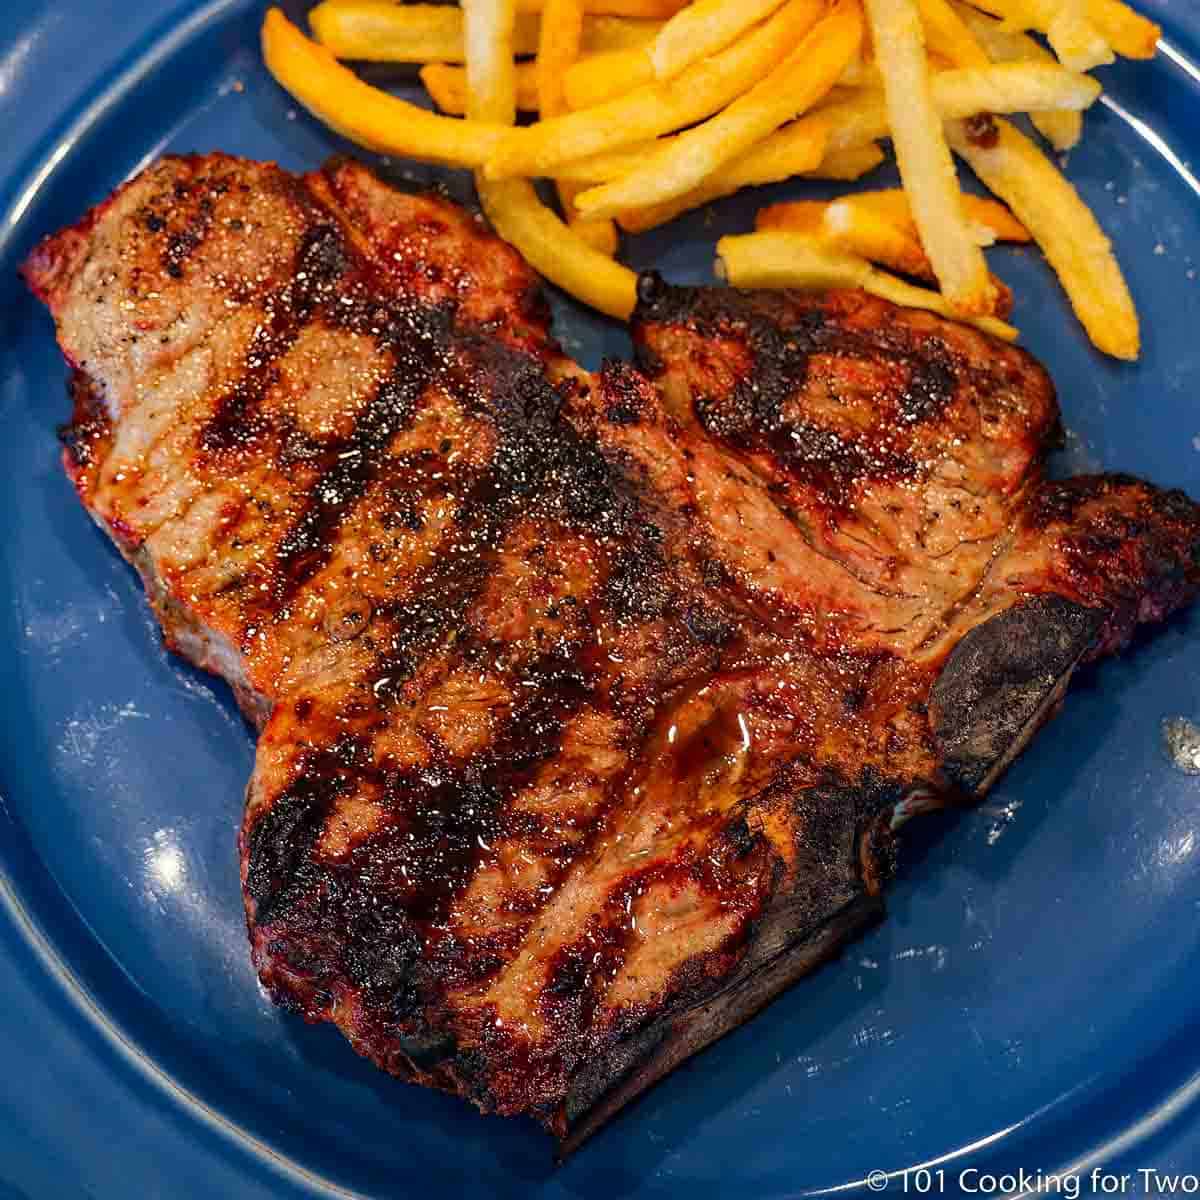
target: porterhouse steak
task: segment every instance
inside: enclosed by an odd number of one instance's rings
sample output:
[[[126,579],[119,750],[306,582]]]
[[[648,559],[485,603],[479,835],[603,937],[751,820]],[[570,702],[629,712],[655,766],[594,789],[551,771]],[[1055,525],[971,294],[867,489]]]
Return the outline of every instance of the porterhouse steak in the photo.
[[[395,191],[350,161],[298,179],[273,166],[214,155],[161,160],[30,256],[24,275],[52,312],[73,375],[74,419],[65,431],[65,464],[86,507],[141,574],[170,646],[229,680],[260,736],[240,845],[253,960],[272,997],[310,1020],[330,1020],[387,1072],[463,1094],[487,1111],[532,1114],[570,1148],[666,1071],[748,1016],[880,913],[895,827],[923,806],[982,795],[1054,707],[1078,663],[1122,647],[1137,622],[1160,619],[1200,589],[1200,509],[1185,496],[1116,475],[1047,482],[1041,461],[1059,433],[1053,386],[1031,356],[964,327],[848,291],[816,296],[673,288],[645,275],[633,324],[636,358],[587,374],[552,341],[538,281],[516,253],[447,200]]]

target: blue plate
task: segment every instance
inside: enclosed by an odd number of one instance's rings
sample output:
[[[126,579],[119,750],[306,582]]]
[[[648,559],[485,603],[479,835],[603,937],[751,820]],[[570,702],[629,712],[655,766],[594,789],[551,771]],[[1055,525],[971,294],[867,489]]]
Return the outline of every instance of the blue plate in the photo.
[[[1200,781],[1173,768],[1162,747],[1164,718],[1200,715],[1200,614],[1182,617],[1078,681],[1065,711],[981,809],[910,830],[888,922],[757,1018],[675,1074],[559,1171],[551,1168],[548,1141],[528,1123],[481,1118],[460,1101],[393,1082],[356,1057],[330,1027],[308,1028],[266,1002],[248,965],[234,839],[253,744],[225,689],[165,654],[134,577],[82,513],[59,467],[54,428],[67,414],[62,364],[45,314],[15,283],[14,268],[35,238],[68,222],[159,152],[221,149],[308,169],[343,145],[296,109],[265,73],[257,53],[258,4],[7,0],[0,32],[0,244],[3,332],[0,378],[0,570],[8,599],[0,618],[0,1197],[236,1197],[458,1195],[521,1197],[789,1196],[864,1190],[869,1171],[893,1172],[887,1191],[903,1193],[902,1171],[924,1163],[933,1175],[909,1175],[908,1191],[1015,1191],[994,1174],[1071,1171],[1113,1176],[1188,1170],[1200,1163],[1200,943]],[[1050,273],[1036,252],[997,253],[993,262],[1017,293],[1016,322],[1057,379],[1071,436],[1062,469],[1119,468],[1200,493],[1200,184],[1186,165],[1200,150],[1200,11],[1149,0],[1170,41],[1155,64],[1123,64],[1102,73],[1108,91],[1068,169],[1116,243],[1144,318],[1145,354],[1134,368],[1107,363],[1087,345]],[[630,259],[685,282],[709,278],[715,232],[748,227],[758,197],[740,197],[630,245]],[[562,338],[588,364],[627,347],[625,332],[556,297]]]

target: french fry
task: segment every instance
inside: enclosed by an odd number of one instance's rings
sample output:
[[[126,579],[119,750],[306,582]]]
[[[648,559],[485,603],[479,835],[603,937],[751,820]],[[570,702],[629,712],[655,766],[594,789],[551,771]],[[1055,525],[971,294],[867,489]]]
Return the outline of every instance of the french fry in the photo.
[[[514,245],[538,272],[585,304],[618,319],[628,319],[636,299],[636,277],[634,273],[584,241],[538,200],[531,184],[522,179],[496,181],[477,177],[477,186],[485,214],[500,236]]]
[[[976,39],[967,25],[946,0],[918,0],[918,7],[925,35],[925,42],[931,53],[939,54],[955,67],[985,67],[990,65],[990,60],[985,50]]]
[[[1009,31],[1035,29],[1045,33],[1060,62],[1073,69],[1085,71],[1113,60],[1112,49],[1091,19],[1090,0],[974,0],[977,6],[1002,19]]]
[[[338,58],[366,61],[401,62],[464,62],[463,13],[458,7],[430,4],[397,4],[379,0],[327,0],[312,9],[307,16],[316,39]],[[514,31],[514,53],[531,55],[537,49],[538,19],[535,15],[522,16]]]
[[[862,88],[875,89],[881,89],[883,85],[882,79],[874,62],[865,60],[860,53],[852,58],[843,71],[838,81],[838,91],[842,88],[858,89]]]
[[[790,0],[772,17],[720,53],[690,67],[671,81],[649,83],[602,105],[545,121],[533,126],[509,131],[484,169],[491,179],[520,175],[553,175],[559,164],[650,139],[700,121],[733,100],[782,60],[795,45],[798,31],[811,25],[811,13],[821,0]]]
[[[466,66],[468,119],[513,125],[516,114],[516,93],[514,60],[515,0],[462,0],[463,32]]]
[[[856,181],[880,166],[887,157],[875,142],[869,142],[858,146],[843,148],[829,148],[817,166],[804,173],[808,178],[847,182]]]
[[[798,212],[789,205],[770,206],[757,214],[755,227],[759,232],[776,231],[806,233],[835,248],[854,254],[898,272],[934,282],[932,267],[917,238],[869,207],[854,204],[852,196],[820,205],[820,217],[814,227],[812,212],[806,208]]]
[[[885,82],[884,93],[889,126],[901,175],[924,246],[948,303],[957,314],[967,316],[983,315],[993,311],[996,297],[982,253],[966,223],[953,162],[944,136],[925,61],[921,27],[914,0],[865,0],[871,27],[875,55]]]
[[[894,220],[887,207],[860,203],[858,194],[825,203],[808,201],[770,206],[759,211],[756,218],[756,230],[762,232],[777,231],[802,233],[835,250],[851,253],[904,275],[935,283],[933,272],[906,209],[902,220]],[[1012,311],[1013,293],[1002,281],[993,276],[992,282],[999,296],[996,315],[1006,317]]]
[[[994,62],[1023,62],[1053,63],[1057,61],[1051,52],[1026,34],[1004,30],[1001,22],[979,12],[968,4],[956,4],[954,9]],[[1082,135],[1083,120],[1079,112],[1064,110],[1038,110],[1029,112],[1030,119],[1037,130],[1056,150],[1066,151],[1077,145]]]
[[[1112,48],[1089,18],[1086,0],[1035,0],[1038,10],[1047,14],[1044,18],[1047,37],[1058,58],[1065,65],[1080,72],[1113,62],[1115,57]]]
[[[585,303],[614,316],[627,318],[636,300],[636,278],[632,272],[590,246],[541,203],[528,180],[489,181],[476,172],[476,184],[485,213],[500,236],[512,243],[535,269]],[[495,121],[514,119],[516,93],[512,54],[513,0],[464,0],[465,42],[467,48],[468,112]]]
[[[654,153],[662,143],[661,139],[643,142],[630,147],[566,162],[556,169],[557,179],[587,184],[619,178],[637,168],[649,154]]]
[[[1061,282],[1076,313],[1093,343],[1108,355],[1127,360],[1137,359],[1141,343],[1136,311],[1110,243],[1077,192],[1047,157],[1009,122],[997,118],[995,144],[986,146],[973,143],[960,123],[950,123],[947,131],[953,146],[990,190],[1004,200],[1038,243]]]
[[[953,68],[930,76],[929,85],[934,106],[941,119],[960,119],[980,113],[1013,113],[1042,108],[1078,111],[1091,105],[1100,96],[1100,85],[1094,80],[1054,63],[1013,62],[978,68]],[[873,89],[863,89],[853,95],[821,106],[814,111],[829,122],[831,152],[857,147],[890,135],[890,130],[885,97]]]
[[[963,193],[962,200],[967,218],[988,229],[994,240],[1026,243],[1032,240],[1029,232],[1013,215],[1005,205],[993,198]],[[908,198],[902,189],[881,189],[856,193],[844,199],[858,207],[870,209],[913,236],[918,237]]]
[[[1137,59],[1153,58],[1161,35],[1160,27],[1119,0],[1087,0],[1087,15],[1095,27],[1120,56]]]
[[[863,24],[859,0],[835,0],[832,9],[810,30],[790,56],[750,90],[708,121],[674,138],[636,171],[623,178],[581,193],[575,202],[581,212],[601,216],[668,201],[699,187],[711,174],[820,99],[830,89],[861,43]]]
[[[584,12],[591,14],[662,20],[671,17],[686,5],[690,0],[584,0]],[[548,5],[549,0],[517,0],[517,13],[542,13]]]
[[[420,80],[435,103],[442,112],[452,116],[464,116],[466,111],[466,76],[464,67],[443,63],[429,63],[418,72]],[[538,96],[534,62],[520,62],[515,65],[517,108],[522,111],[536,112],[538,108]]]
[[[815,114],[810,114],[783,127],[711,176],[712,181],[722,180],[737,187],[774,183],[815,171],[827,157],[829,134],[827,121]]]
[[[911,285],[874,267],[860,256],[832,249],[802,233],[769,232],[725,237],[717,242],[718,271],[731,285],[740,288],[793,288],[804,289],[859,288],[902,306],[922,308],[949,317],[958,317],[942,294]],[[974,318],[971,323],[991,334],[1009,341],[1015,339],[1017,331],[1003,321],[987,316]]]
[[[874,270],[864,290],[899,306],[921,308],[952,319],[960,319],[940,293],[915,286],[884,271]],[[1016,341],[1020,331],[999,316],[971,318],[969,323],[983,331],[1005,341]],[[1006,315],[1011,311],[1012,294],[1005,290],[997,301],[997,312]]]
[[[978,113],[1001,113],[1026,112],[1036,109],[1086,109],[1098,99],[1102,89],[1095,79],[1054,64],[1008,63],[976,68],[953,69],[937,73],[930,82],[937,111],[947,117],[959,118]]]
[[[590,56],[572,65],[565,74],[564,91],[567,107],[573,110],[593,107],[649,82],[655,78],[647,47],[634,47]]]
[[[305,37],[276,7],[265,14],[261,35],[262,50],[267,67],[276,80],[299,103],[336,132],[373,151],[461,167],[478,167],[492,154],[508,131],[503,126],[435,115],[362,82],[352,71],[338,63],[329,50]]]
[[[383,0],[325,0],[310,11],[307,17],[317,39],[339,58],[367,61],[430,63],[464,63],[463,14],[459,8],[443,4],[398,4]],[[662,21],[619,16],[588,14],[584,20],[582,50],[590,55],[627,49],[650,43],[664,25]],[[539,32],[539,16],[535,13],[518,14],[514,28],[514,53],[522,56],[536,54]]]
[[[565,72],[579,56],[584,12],[582,0],[546,0],[542,15],[536,70],[539,110],[543,119],[564,113],[567,107],[563,87]],[[574,202],[583,185],[559,179],[557,186],[560,205],[569,227],[594,249],[609,255],[615,254],[618,242],[616,227],[611,220],[586,218],[577,213]]]
[[[662,26],[662,21],[627,17],[585,14],[583,32],[582,53],[592,55],[625,49],[630,49],[649,44],[657,35]]]
[[[715,172],[698,188],[665,203],[626,210],[618,214],[618,222],[627,232],[638,233],[656,227],[683,213],[737,191],[742,187],[773,182],[818,171],[826,164],[827,131],[823,122],[813,116],[795,122],[735,161]],[[830,168],[840,173],[835,178],[857,178],[849,171],[864,173],[882,161],[883,154],[874,147],[875,157],[868,163],[864,163],[864,150],[849,152],[857,156],[854,162],[833,163]]]
[[[737,4],[726,0],[695,0],[666,22],[650,50],[653,73],[659,80],[672,78],[688,66],[726,47],[744,32],[779,8],[783,0],[738,0]]]
[[[583,12],[582,0],[546,0],[542,15],[536,62],[536,75],[539,112],[543,118],[559,115],[565,111],[567,106],[563,89],[563,81],[566,70],[579,58],[582,36]]]
[[[799,200],[779,203],[761,207],[756,214],[755,227],[756,232],[789,232],[819,235],[823,227],[825,212],[829,202],[820,200]]]

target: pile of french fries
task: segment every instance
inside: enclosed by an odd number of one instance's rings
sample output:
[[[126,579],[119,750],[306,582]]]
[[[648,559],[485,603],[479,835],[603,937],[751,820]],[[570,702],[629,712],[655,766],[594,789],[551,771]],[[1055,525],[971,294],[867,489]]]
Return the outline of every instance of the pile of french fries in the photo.
[[[312,39],[271,8],[261,31],[266,64],[283,87],[331,128],[372,151],[471,169],[488,219],[541,273],[585,303],[616,317],[628,317],[636,298],[635,275],[617,260],[618,230],[640,232],[744,187],[795,178],[859,180],[886,160],[880,142],[891,140],[903,188],[850,193],[830,202],[802,201],[763,208],[752,233],[719,239],[717,271],[737,287],[859,287],[900,304],[936,310],[1010,339],[1011,292],[989,272],[982,249],[998,241],[1037,241],[1094,345],[1111,356],[1134,360],[1140,351],[1137,313],[1107,237],[1053,159],[1006,116],[1024,113],[1052,152],[1068,151],[1082,136],[1082,115],[1102,90],[1087,72],[1120,56],[1152,57],[1160,30],[1119,0],[548,0],[461,0],[461,7],[375,0],[324,0],[309,13]],[[439,113],[409,103],[362,81],[340,59],[414,63]],[[953,156],[962,159],[997,200],[962,193]],[[541,202],[534,179],[554,181],[559,213]],[[518,110],[537,113],[533,123],[516,124]]]

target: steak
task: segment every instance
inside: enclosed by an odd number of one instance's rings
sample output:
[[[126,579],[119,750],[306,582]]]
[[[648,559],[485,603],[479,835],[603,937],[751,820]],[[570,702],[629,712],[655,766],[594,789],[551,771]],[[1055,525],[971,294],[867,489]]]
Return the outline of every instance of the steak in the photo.
[[[1029,354],[942,319],[849,291],[814,295],[675,288],[643,275],[632,330],[637,359],[584,372],[553,341],[538,281],[516,252],[447,200],[397,191],[348,160],[299,178],[272,166],[216,155],[160,160],[30,256],[24,275],[52,312],[73,379],[63,461],[86,508],[140,573],[170,647],[229,681],[260,738],[239,845],[253,960],[272,998],[310,1021],[333,1020],[359,1051],[396,1076],[462,1094],[487,1111],[534,1116],[570,1150],[648,1085],[753,1013],[880,915],[898,826],[921,809],[980,797],[1057,706],[1078,664],[1124,647],[1138,622],[1161,620],[1200,590],[1200,508],[1186,497],[1116,474],[1047,481],[1042,462],[1060,434],[1052,383]]]

